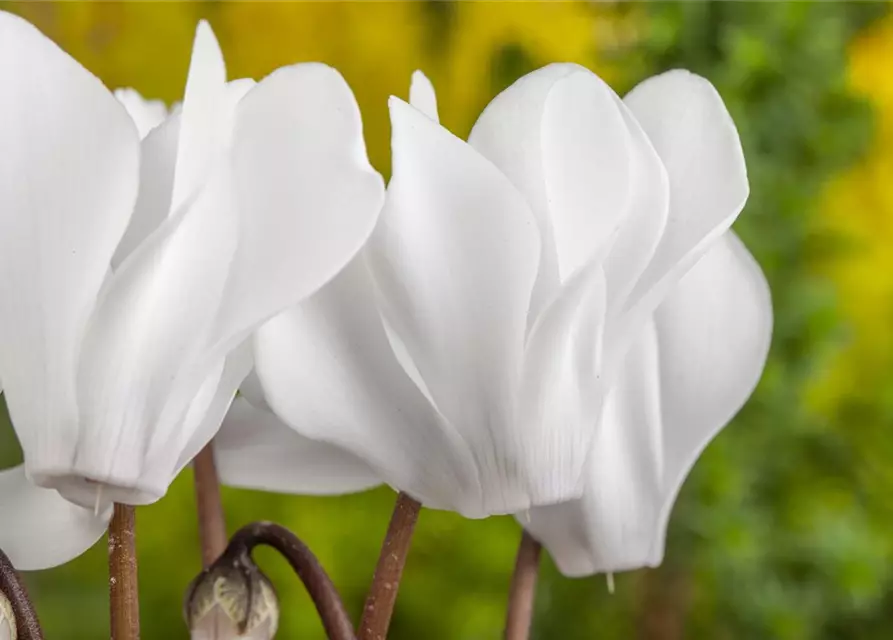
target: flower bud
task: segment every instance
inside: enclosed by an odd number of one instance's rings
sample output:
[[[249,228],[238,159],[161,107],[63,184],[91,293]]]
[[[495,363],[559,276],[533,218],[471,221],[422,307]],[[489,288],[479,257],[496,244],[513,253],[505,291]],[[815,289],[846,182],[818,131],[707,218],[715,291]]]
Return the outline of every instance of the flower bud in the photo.
[[[17,630],[14,613],[11,605],[8,599],[0,591],[0,640],[16,640],[17,636]]]
[[[273,586],[247,554],[241,554],[234,559],[224,556],[195,579],[187,592],[184,614],[193,640],[271,640],[277,631],[279,611],[278,600]]]

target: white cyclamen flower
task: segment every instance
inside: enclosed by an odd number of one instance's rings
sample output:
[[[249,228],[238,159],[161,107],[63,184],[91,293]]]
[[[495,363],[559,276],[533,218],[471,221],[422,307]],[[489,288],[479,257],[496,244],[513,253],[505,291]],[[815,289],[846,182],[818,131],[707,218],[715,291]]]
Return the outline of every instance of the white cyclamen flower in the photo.
[[[256,370],[271,408],[300,434],[340,446],[365,462],[379,478],[432,507],[451,509],[472,517],[525,510],[582,497],[607,393],[624,369],[628,351],[650,328],[654,311],[691,267],[725,234],[745,203],[748,187],[738,135],[715,90],[704,80],[686,72],[671,72],[650,81],[652,105],[641,105],[644,87],[623,101],[593,73],[576,65],[557,64],[527,75],[497,97],[484,111],[466,144],[438,125],[433,87],[419,73],[414,79],[410,105],[391,98],[393,175],[380,221],[367,247],[346,270],[310,299],[262,326],[255,339]]]
[[[580,500],[532,509],[517,520],[545,545],[563,573],[574,576],[659,565],[663,557],[667,523],[677,493],[701,451],[747,400],[762,374],[773,328],[770,291],[758,264],[728,226],[748,193],[737,135],[719,95],[707,81],[683,71],[673,71],[644,81],[623,100],[660,156],[669,178],[669,210],[665,227],[650,263],[632,292],[654,297],[645,304],[635,300],[624,305],[628,309],[642,304],[641,310],[623,314],[605,337],[606,343],[632,344],[624,353],[598,424],[586,467],[584,496]],[[642,279],[649,284],[665,278],[657,296],[643,291]]]
[[[37,485],[56,489],[67,499],[87,507],[107,500],[139,505],[161,498],[174,475],[212,438],[251,362],[244,341],[259,323],[308,296],[334,276],[355,255],[372,230],[383,200],[383,183],[366,158],[359,111],[350,89],[338,73],[324,65],[304,64],[278,70],[256,85],[248,79],[227,83],[222,56],[208,25],[199,24],[183,106],[142,140],[126,110],[98,80],[24,20],[0,12],[0,213],[0,370],[13,423],[23,449],[27,475]]]
[[[540,507],[518,515],[517,520],[546,546],[562,573],[569,576],[583,576],[598,572],[614,572],[659,565],[663,558],[667,526],[675,498],[701,451],[747,400],[761,375],[770,343],[772,316],[769,290],[759,266],[734,234],[729,230],[683,279],[656,311],[652,319],[628,353],[618,381],[609,394],[587,466],[586,489],[582,499],[560,504]]]

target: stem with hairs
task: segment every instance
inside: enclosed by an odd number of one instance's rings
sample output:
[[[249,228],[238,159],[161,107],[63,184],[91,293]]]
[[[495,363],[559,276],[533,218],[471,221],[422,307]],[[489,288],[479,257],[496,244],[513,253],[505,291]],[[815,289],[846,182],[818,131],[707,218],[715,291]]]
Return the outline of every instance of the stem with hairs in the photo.
[[[392,616],[403,571],[421,506],[419,502],[401,492],[398,496],[367,597],[358,633],[359,640],[385,640]]]
[[[6,597],[12,608],[19,640],[43,640],[43,633],[35,610],[29,598],[24,585],[8,557],[0,549],[0,592]]]
[[[140,634],[137,564],[135,537],[135,510],[133,506],[116,503],[108,530],[108,534],[111,640],[139,640]]]

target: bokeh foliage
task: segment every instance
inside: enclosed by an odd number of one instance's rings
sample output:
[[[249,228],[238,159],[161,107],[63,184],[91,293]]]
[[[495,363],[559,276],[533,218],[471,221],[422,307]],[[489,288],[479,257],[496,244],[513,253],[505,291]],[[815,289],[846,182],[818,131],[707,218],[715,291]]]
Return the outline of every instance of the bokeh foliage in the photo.
[[[653,73],[684,66],[713,80],[740,126],[753,194],[736,228],[761,263],[772,286],[777,324],[770,361],[757,393],[736,421],[708,448],[682,492],[672,520],[667,560],[659,570],[618,576],[616,595],[608,595],[602,578],[567,581],[546,561],[538,599],[535,637],[543,639],[642,638],[887,638],[893,625],[893,511],[893,431],[893,199],[893,74],[893,22],[886,5],[851,3],[434,3],[0,3],[0,8],[24,14],[110,86],[134,86],[149,98],[180,99],[195,21],[205,16],[220,37],[231,76],[261,77],[281,64],[319,59],[340,69],[360,100],[372,162],[388,173],[387,95],[406,96],[411,71],[425,69],[437,87],[442,121],[458,135],[466,134],[482,106],[518,76],[547,62],[571,60],[595,68],[621,91]],[[518,528],[508,517],[469,522],[451,514],[425,511],[420,522],[393,625],[393,639],[470,640],[499,637]],[[231,526],[255,519],[275,519],[293,528],[316,551],[357,616],[394,500],[390,490],[328,499],[281,496],[226,489],[224,497]],[[161,502],[138,511],[143,637],[185,639],[179,597],[200,563],[190,474],[186,471]],[[27,576],[49,638],[94,639],[107,633],[105,546],[101,544],[65,567]],[[323,637],[309,601],[281,561],[261,552],[261,562],[278,588],[283,604],[281,638]],[[15,462],[9,430],[0,439],[0,457]]]

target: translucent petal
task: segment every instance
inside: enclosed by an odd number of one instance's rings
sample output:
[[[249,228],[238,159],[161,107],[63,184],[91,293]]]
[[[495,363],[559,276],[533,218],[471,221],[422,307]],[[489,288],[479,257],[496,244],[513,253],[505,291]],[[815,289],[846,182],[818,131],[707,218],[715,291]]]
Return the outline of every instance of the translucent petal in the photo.
[[[169,219],[121,266],[107,286],[88,329],[81,354],[78,394],[82,429],[74,462],[74,473],[124,491],[118,501],[134,503],[147,501],[144,495],[127,496],[128,489],[157,494],[159,488],[139,485],[149,439],[166,439],[193,395],[181,395],[179,408],[169,407],[175,382],[192,363],[207,358],[202,346],[218,309],[236,243],[237,222],[226,176],[222,172],[217,180],[207,186],[194,204]],[[65,485],[69,478],[61,477],[54,485],[69,497]],[[197,392],[204,375],[196,379],[190,394]]]
[[[8,13],[0,12],[0,150],[0,285],[0,367],[10,412],[26,455],[29,472],[48,471],[69,466],[79,434],[75,386],[76,361],[82,335],[116,247],[128,223],[137,194],[139,147],[137,130],[126,110],[100,82],[28,23]]]
[[[370,234],[381,207],[384,190],[381,177],[368,165],[359,110],[347,84],[336,71],[322,64],[300,64],[277,70],[257,85],[239,104],[233,143],[234,181],[241,213],[239,243],[214,337],[214,344],[229,348],[245,339],[250,332],[263,321],[309,296],[333,277],[358,252]]]
[[[116,251],[112,264],[115,268],[155,231],[168,216],[171,210],[176,169],[183,166],[178,156],[180,149],[179,139],[182,116],[179,112],[173,114],[144,138],[141,144],[140,182],[138,199],[128,227]],[[205,141],[212,146],[206,161],[211,162],[216,149],[218,157],[230,143],[233,118],[237,104],[255,83],[249,79],[239,79],[226,84],[222,106],[215,107],[218,127],[215,139]],[[198,126],[207,126],[208,122],[198,119]],[[186,123],[196,126],[194,119]]]
[[[519,381],[530,297],[538,265],[539,239],[534,218],[521,195],[496,168],[465,143],[404,102],[391,97],[394,172],[382,216],[368,247],[369,263],[379,292],[382,314],[415,365],[438,410],[467,440],[480,470],[486,510],[495,513],[529,501],[526,488],[528,470],[515,467],[525,443],[516,433],[514,418],[514,395]]]
[[[547,504],[579,497],[583,490],[583,477],[594,430],[602,404],[604,385],[600,378],[601,357],[606,305],[605,278],[600,265],[595,262],[586,269],[574,275],[558,297],[539,317],[531,332],[526,348],[521,386],[517,394],[516,429],[520,444],[514,466],[527,471],[531,504]]]
[[[551,220],[554,232],[560,278],[564,282],[610,241],[626,214],[633,196],[632,179],[634,151],[621,102],[612,89],[594,74],[581,68],[557,81],[546,98],[542,118],[542,160]]]
[[[659,309],[626,358],[619,382],[611,393],[593,447],[586,492],[581,500],[530,511],[529,515],[518,519],[548,548],[562,572],[572,576],[658,565],[662,559],[668,518],[676,496],[690,468],[709,441],[733,417],[753,391],[765,363],[771,335],[772,313],[768,286],[757,264],[733,233],[727,232],[682,280]]]
[[[660,541],[662,550],[663,534],[675,496],[700,453],[721,428],[730,421],[750,396],[760,379],[769,352],[773,321],[771,293],[759,265],[734,233],[729,230],[682,280],[667,300],[658,308],[655,317],[660,352],[664,463],[662,471],[663,504]]]
[[[136,125],[140,138],[144,138],[153,129],[164,121],[168,114],[167,108],[162,100],[147,100],[133,88],[119,88],[114,91],[114,95],[124,106]]]
[[[181,115],[181,123],[170,212],[178,211],[185,202],[193,198],[206,181],[216,158],[224,150],[226,138],[222,135],[228,125],[227,119],[231,112],[226,96],[226,70],[222,52],[210,26],[205,20],[201,20],[196,30]]]
[[[267,322],[255,336],[256,371],[271,409],[286,423],[303,436],[341,447],[366,462],[379,478],[423,501],[428,506],[451,509],[470,515],[481,516],[480,489],[474,462],[465,442],[434,409],[396,361],[376,308],[373,287],[361,255],[319,292],[305,302]]]
[[[560,282],[566,281],[612,241],[620,224],[629,214],[635,198],[648,198],[651,186],[636,165],[654,153],[617,95],[598,77],[584,68],[573,64],[553,64],[526,75],[494,99],[484,111],[472,131],[469,142],[503,171],[528,200],[537,219],[543,242],[540,270],[532,306],[531,324],[547,302],[553,298]],[[657,220],[651,225],[659,230],[663,223]],[[644,142],[644,152],[636,147]],[[655,216],[666,215],[657,210]]]
[[[63,564],[89,549],[105,533],[111,513],[107,511],[97,516],[92,511],[73,504],[63,499],[56,491],[37,487],[26,478],[23,465],[0,471],[0,547],[18,570],[39,570]]]
[[[660,479],[661,452],[660,448],[661,428],[657,342],[653,324],[649,324],[640,339],[628,354],[619,380],[608,395],[601,421],[596,427],[587,466],[585,492],[581,499],[531,510],[517,519],[545,544],[562,573],[569,576],[581,576],[599,572],[613,572],[658,565],[662,556],[652,557],[652,549],[657,530],[656,524],[661,504]]]
[[[719,95],[708,81],[687,71],[675,70],[645,80],[626,96],[625,101],[650,139],[667,170],[670,186],[670,208],[665,230],[654,256],[630,297],[627,306],[642,305],[650,313],[678,280],[731,225],[744,206],[749,190],[743,153],[736,128]]]
[[[433,85],[423,72],[418,70],[413,73],[410,89],[410,104],[436,122],[439,122],[437,107],[436,94]]]
[[[200,362],[193,375],[181,377],[178,381],[178,392],[168,401],[168,407],[172,410],[170,419],[165,415],[163,422],[174,422],[179,416],[180,424],[165,440],[156,436],[150,446],[150,451],[162,459],[161,463],[168,469],[172,460],[171,451],[180,451],[179,458],[171,477],[176,476],[201,450],[217,433],[235,397],[238,389],[253,366],[252,346],[250,341],[246,341],[227,355],[221,362],[214,363]],[[184,415],[180,396],[193,397]],[[202,382],[196,395],[196,379]],[[149,465],[153,470],[158,465]]]
[[[167,217],[171,203],[178,139],[180,127],[180,114],[175,114],[153,129],[142,141],[140,147],[140,180],[138,196],[130,222],[116,250],[112,260],[112,268],[117,269],[124,260],[161,225]]]
[[[525,197],[536,220],[541,239],[539,273],[533,295],[531,324],[539,311],[554,294],[559,284],[558,261],[542,158],[542,117],[548,95],[558,80],[579,71],[579,66],[568,64],[552,64],[526,75],[511,85],[490,102],[479,117],[468,138],[469,144],[497,166]]]
[[[213,441],[219,475],[223,483],[239,487],[286,493],[327,495],[348,493],[367,489],[381,483],[373,471],[361,460],[339,447],[304,437],[283,423],[271,411],[253,406],[242,396],[234,401],[220,429]]]

